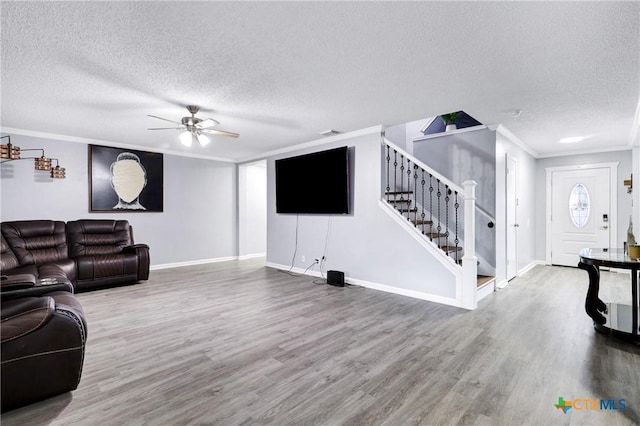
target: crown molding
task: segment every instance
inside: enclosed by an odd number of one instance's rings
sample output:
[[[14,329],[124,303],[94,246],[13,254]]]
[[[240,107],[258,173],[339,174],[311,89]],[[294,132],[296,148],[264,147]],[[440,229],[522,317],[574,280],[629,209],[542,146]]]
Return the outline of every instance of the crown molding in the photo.
[[[591,149],[568,151],[547,153],[545,154],[541,154],[536,158],[540,159],[547,158],[559,157],[568,156],[575,156],[593,154],[603,153],[607,152],[626,151],[631,151],[633,147],[629,146],[620,146],[616,147]]]
[[[539,153],[534,150],[527,144],[520,139],[509,130],[500,123],[495,130],[517,146],[535,158],[540,158]]]
[[[151,147],[132,144],[127,144],[115,142],[57,134],[21,129],[5,127],[0,127],[0,132],[18,135],[54,140],[85,144],[93,144],[119,148],[133,149],[150,152],[156,152],[170,155],[209,160],[232,163],[236,163],[236,161],[228,158],[182,152],[165,149],[160,149]]]
[[[323,145],[346,139],[350,139],[356,137],[375,133],[382,134],[386,126],[379,125],[374,126],[363,129],[315,140],[266,152],[241,159],[237,161],[238,164],[247,163],[277,155]]]

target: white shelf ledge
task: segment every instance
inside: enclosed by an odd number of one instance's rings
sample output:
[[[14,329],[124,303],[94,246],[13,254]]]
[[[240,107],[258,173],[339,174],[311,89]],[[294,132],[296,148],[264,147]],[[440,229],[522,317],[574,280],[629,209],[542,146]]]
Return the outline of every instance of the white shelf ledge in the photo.
[[[479,126],[474,126],[461,129],[457,129],[452,131],[447,132],[443,132],[431,134],[416,138],[413,139],[413,142],[418,142],[445,136],[449,136],[464,133],[481,130],[488,129],[487,125],[477,125]]]

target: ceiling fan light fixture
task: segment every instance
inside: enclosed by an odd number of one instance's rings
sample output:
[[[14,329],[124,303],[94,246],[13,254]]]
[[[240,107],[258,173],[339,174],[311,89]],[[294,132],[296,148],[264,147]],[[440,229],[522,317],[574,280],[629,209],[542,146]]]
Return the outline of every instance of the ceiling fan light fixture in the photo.
[[[193,138],[191,132],[187,131],[184,131],[180,136],[180,141],[183,145],[187,147],[191,147]]]
[[[189,105],[187,108],[191,116],[183,117],[180,122],[163,118],[153,115],[148,115],[149,117],[169,122],[178,125],[178,127],[171,127],[149,128],[147,130],[182,130],[179,139],[182,145],[186,147],[191,147],[196,141],[203,147],[210,143],[209,137],[202,133],[221,135],[236,138],[240,135],[239,134],[222,130],[212,129],[211,127],[220,124],[217,120],[210,118],[202,119],[194,116],[199,110],[199,106]],[[4,156],[6,151],[3,147],[2,155]]]
[[[198,141],[202,147],[205,147],[210,141],[208,137],[202,134],[198,134],[197,137]]]

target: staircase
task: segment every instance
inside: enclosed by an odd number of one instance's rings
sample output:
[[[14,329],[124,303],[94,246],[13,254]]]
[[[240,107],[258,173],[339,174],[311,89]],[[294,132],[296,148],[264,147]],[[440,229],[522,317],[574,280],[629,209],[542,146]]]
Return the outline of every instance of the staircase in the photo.
[[[434,231],[433,220],[426,220],[421,217],[422,213],[418,213],[420,209],[414,206],[417,204],[413,198],[413,191],[391,191],[385,193],[385,197],[388,203],[392,206],[410,222],[415,226],[416,230],[426,237],[445,253],[456,261],[457,264],[461,264],[463,253],[463,247],[449,241],[449,232]],[[477,287],[481,288],[491,283],[495,280],[494,276],[479,274],[477,276]]]
[[[464,188],[457,185],[428,167],[410,154],[383,138],[383,188],[382,197],[387,206],[410,223],[415,231],[437,248],[443,262],[448,261],[461,270],[462,282],[459,286],[461,306],[474,310],[478,300],[491,292],[495,281],[494,277],[478,274],[478,259],[475,252],[475,181],[464,182]]]
[[[460,241],[456,231],[453,243],[449,238],[451,233],[440,224],[434,226],[434,219],[431,212],[418,207],[414,195],[414,191],[387,191],[385,194],[386,201],[415,226],[418,231],[425,236],[445,253],[453,258],[456,263],[460,263],[462,256],[462,248],[459,244]]]

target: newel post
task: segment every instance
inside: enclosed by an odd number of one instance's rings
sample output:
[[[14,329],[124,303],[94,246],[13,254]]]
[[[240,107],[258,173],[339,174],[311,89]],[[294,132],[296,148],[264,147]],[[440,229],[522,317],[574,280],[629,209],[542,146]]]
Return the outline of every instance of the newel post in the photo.
[[[464,194],[464,246],[463,244],[464,253],[462,260],[463,278],[461,299],[462,307],[468,309],[475,309],[477,306],[477,259],[475,251],[475,206],[476,202],[475,189],[478,183],[472,180],[463,182]]]

